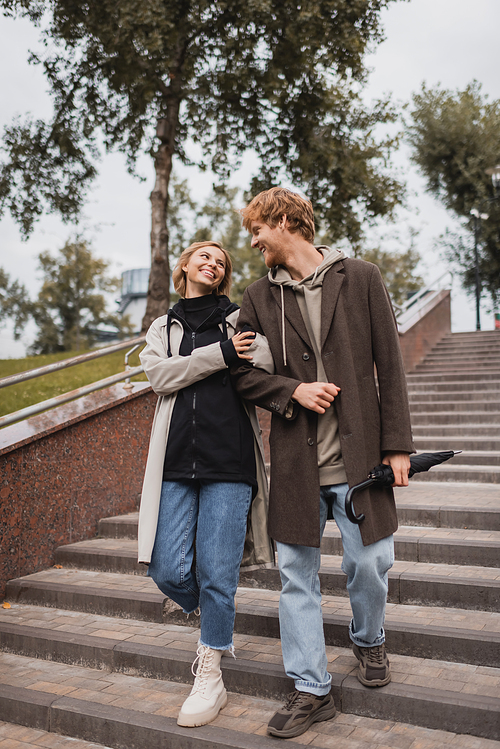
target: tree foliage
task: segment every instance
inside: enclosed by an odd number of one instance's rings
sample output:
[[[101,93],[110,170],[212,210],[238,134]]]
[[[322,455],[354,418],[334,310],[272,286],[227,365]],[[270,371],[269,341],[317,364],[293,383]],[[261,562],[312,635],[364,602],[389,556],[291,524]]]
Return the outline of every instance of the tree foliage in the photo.
[[[7,318],[13,322],[13,332],[15,341],[19,339],[27,322],[31,316],[32,306],[30,299],[25,286],[17,281],[11,281],[9,275],[0,267],[0,325],[4,325]]]
[[[375,126],[395,120],[396,112],[387,100],[364,107],[358,91],[365,74],[363,59],[366,49],[380,40],[379,11],[395,0],[261,0],[182,0],[130,0],[78,3],[73,0],[0,0],[5,13],[25,15],[41,27],[45,50],[30,59],[43,67],[54,105],[52,122],[19,120],[7,128],[3,141],[6,157],[0,176],[0,207],[10,210],[27,236],[41,212],[57,210],[67,221],[75,218],[96,173],[97,146],[101,138],[106,148],[123,151],[133,172],[140,151],[146,149],[155,159],[156,183],[152,193],[152,264],[146,321],[166,310],[168,303],[168,190],[173,158],[213,170],[222,181],[237,167],[243,153],[251,147],[256,155],[254,191],[288,178],[312,198],[318,218],[325,223],[332,240],[344,237],[357,244],[361,239],[363,220],[389,215],[402,196],[402,186],[385,168],[396,139],[375,137]],[[155,146],[154,129],[157,123],[161,146]]]
[[[39,268],[42,273],[42,287],[35,301],[30,300],[25,288],[16,282],[10,284],[7,275],[0,269],[0,297],[4,317],[14,319],[18,339],[21,332],[21,327],[29,318],[33,318],[38,328],[38,334],[30,349],[30,354],[46,354],[91,347],[98,339],[103,327],[113,329],[118,336],[132,333],[128,318],[108,312],[105,294],[118,289],[120,279],[110,277],[107,272],[109,263],[95,257],[87,242],[81,239],[67,242],[55,257],[46,251],[39,254]]]
[[[399,252],[390,252],[377,247],[360,251],[357,256],[378,266],[388,290],[392,301],[397,306],[401,306],[416,292],[422,288],[424,284],[423,278],[416,274],[416,269],[421,259],[419,254],[412,244],[407,251]]]
[[[192,242],[212,239],[218,241],[230,252],[233,262],[233,282],[231,298],[240,305],[246,287],[266,274],[268,270],[260,253],[251,247],[251,238],[247,231],[242,229],[238,207],[242,205],[244,196],[237,188],[230,189],[223,185],[214,186],[211,194],[203,205],[197,206],[192,199],[186,181],[180,181],[173,177],[173,197],[171,207],[171,216],[176,229],[173,237],[173,250],[175,258]],[[414,293],[424,285],[423,278],[416,274],[416,269],[421,260],[420,256],[414,245],[414,233],[410,232],[409,248],[403,252],[384,250],[379,247],[358,249],[355,256],[377,265],[380,269],[394,305],[400,306]],[[329,240],[327,235],[320,235],[316,243],[327,244]]]
[[[457,216],[466,218],[471,237],[474,231],[474,220],[470,213],[475,209],[488,215],[488,219],[482,221],[482,232],[479,250],[480,275],[484,287],[495,302],[500,290],[500,201],[494,199],[492,181],[484,171],[500,163],[500,100],[490,101],[482,93],[480,83],[474,82],[461,91],[451,91],[437,87],[430,89],[424,86],[413,98],[410,121],[407,127],[408,138],[413,150],[413,159],[426,179],[428,191]],[[447,258],[460,272],[464,287],[471,293],[475,290],[473,239],[468,239],[465,235],[448,232],[439,240]]]

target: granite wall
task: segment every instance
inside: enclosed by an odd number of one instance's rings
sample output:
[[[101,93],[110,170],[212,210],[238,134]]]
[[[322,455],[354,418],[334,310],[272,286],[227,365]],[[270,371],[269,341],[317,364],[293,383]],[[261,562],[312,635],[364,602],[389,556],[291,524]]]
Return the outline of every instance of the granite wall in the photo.
[[[131,393],[120,384],[0,430],[0,601],[4,593],[5,582],[9,579],[29,574],[52,565],[56,546],[95,537],[100,518],[137,510],[156,396],[147,383],[135,383]]]
[[[440,295],[438,303],[434,306],[404,333],[400,332],[400,344],[406,373],[414,372],[416,367],[439,341],[447,334],[451,332],[451,296],[449,290],[443,290]]]

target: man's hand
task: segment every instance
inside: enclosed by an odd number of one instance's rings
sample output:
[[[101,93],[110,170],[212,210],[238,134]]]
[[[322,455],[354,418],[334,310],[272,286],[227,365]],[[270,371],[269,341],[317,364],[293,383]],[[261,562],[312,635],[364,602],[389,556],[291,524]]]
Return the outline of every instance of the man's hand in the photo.
[[[391,466],[395,479],[393,486],[398,487],[408,486],[408,473],[411,467],[409,455],[408,453],[391,452],[387,452],[384,456],[382,463]]]
[[[292,395],[292,400],[297,402],[304,407],[323,415],[328,407],[329,408],[334,399],[341,389],[332,383],[313,382],[315,383],[302,383],[297,387]]]

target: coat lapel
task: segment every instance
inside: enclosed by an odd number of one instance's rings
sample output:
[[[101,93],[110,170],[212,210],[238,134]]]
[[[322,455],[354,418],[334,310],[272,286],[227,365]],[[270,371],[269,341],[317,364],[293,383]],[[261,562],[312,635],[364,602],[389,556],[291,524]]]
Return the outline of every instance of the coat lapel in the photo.
[[[293,291],[290,287],[284,287],[284,297],[285,317],[309,348],[312,348],[312,345]],[[279,286],[271,284],[271,292],[279,309],[281,310],[281,292]]]
[[[343,262],[339,261],[326,273],[323,282],[322,290],[321,325],[321,350],[322,350],[331,327],[341,288],[345,278],[344,273],[338,272],[344,268]]]

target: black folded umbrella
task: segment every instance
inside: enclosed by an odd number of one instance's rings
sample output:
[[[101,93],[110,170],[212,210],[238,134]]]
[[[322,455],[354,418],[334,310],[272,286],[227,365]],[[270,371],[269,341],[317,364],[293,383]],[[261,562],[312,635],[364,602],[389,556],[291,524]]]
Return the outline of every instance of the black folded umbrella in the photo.
[[[382,464],[375,467],[370,473],[367,479],[363,482],[350,488],[345,499],[345,508],[348,519],[355,524],[360,524],[364,518],[364,514],[356,515],[352,504],[353,496],[355,492],[368,487],[375,483],[385,486],[391,486],[394,482],[394,476],[391,466]],[[416,473],[427,471],[432,467],[448,460],[461,451],[446,451],[430,453],[423,453],[411,456],[410,459],[411,467],[408,474],[410,479]]]

